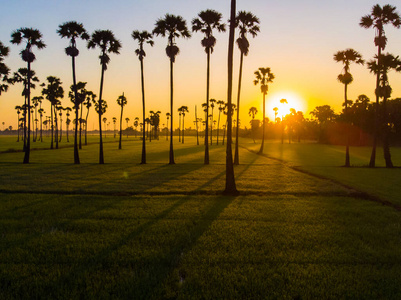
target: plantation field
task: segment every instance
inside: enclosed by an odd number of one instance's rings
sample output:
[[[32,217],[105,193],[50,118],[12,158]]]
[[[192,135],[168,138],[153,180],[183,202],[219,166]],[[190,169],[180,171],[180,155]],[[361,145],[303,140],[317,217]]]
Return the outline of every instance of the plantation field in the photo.
[[[119,150],[111,137],[105,145],[105,165],[98,165],[98,144],[89,144],[80,151],[81,164],[74,166],[72,148],[32,151],[30,165],[22,165],[23,152],[0,153],[0,299],[46,298],[51,299],[168,299],[264,299],[322,299],[333,298],[396,299],[401,297],[399,281],[401,277],[401,219],[399,210],[401,190],[394,182],[401,174],[398,168],[392,170],[362,168],[370,156],[369,148],[351,148],[351,162],[359,167],[348,169],[342,168],[344,149],[340,147],[303,143],[290,145],[267,141],[264,156],[256,155],[259,145],[250,140],[241,140],[240,165],[235,167],[237,186],[241,193],[236,197],[221,196],[225,181],[225,147],[213,144],[210,149],[210,165],[203,165],[204,147],[196,145],[194,138],[185,136],[185,145],[175,140],[175,165],[167,165],[169,144],[164,138],[147,144],[147,165],[140,165],[141,142],[133,139],[123,141],[123,149]],[[394,163],[401,166],[401,156],[398,149],[394,149]]]

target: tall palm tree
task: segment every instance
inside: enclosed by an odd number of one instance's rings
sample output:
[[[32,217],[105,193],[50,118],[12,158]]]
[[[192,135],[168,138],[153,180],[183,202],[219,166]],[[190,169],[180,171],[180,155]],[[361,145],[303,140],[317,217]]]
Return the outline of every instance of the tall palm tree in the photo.
[[[86,82],[80,82],[82,81],[79,82],[74,84],[70,86],[69,98],[74,105],[76,125],[75,128],[75,133],[77,136],[78,128],[78,121],[79,123],[79,143],[78,148],[82,150],[81,134],[82,136],[82,105],[84,101],[85,101],[87,97]],[[75,165],[80,163],[79,156],[80,155],[74,155],[74,161]],[[75,135],[74,137],[74,148],[75,146]],[[77,141],[78,143],[78,139],[77,137]]]
[[[353,49],[349,48],[347,50],[341,51],[336,52],[333,57],[336,62],[341,62],[344,64],[343,73],[338,75],[338,80],[344,84],[344,112],[348,119],[348,106],[347,91],[348,85],[352,83],[353,77],[350,72],[349,74],[350,64],[353,62],[357,64],[364,64],[364,60],[362,59],[362,55]],[[347,132],[346,152],[345,167],[350,167],[349,144],[350,143],[349,138],[349,133]]]
[[[383,129],[383,149],[385,162],[387,168],[392,168],[393,164],[391,158],[389,143],[389,129],[388,123],[387,108],[386,106],[387,100],[391,95],[392,89],[389,84],[388,77],[388,72],[392,69],[401,72],[401,61],[398,57],[394,57],[392,54],[386,53],[388,54],[381,54],[381,58],[379,59],[372,60],[368,62],[368,67],[371,72],[375,74],[379,73],[380,75],[379,88],[375,91],[377,96],[380,98],[383,98],[382,103],[382,123],[380,127],[384,128]],[[381,63],[379,66],[376,61],[380,61]]]
[[[70,44],[65,50],[66,54],[72,58],[72,68],[73,86],[73,90],[76,99],[78,98],[77,91],[76,75],[75,64],[75,58],[79,55],[79,51],[76,46],[76,40],[79,39],[88,40],[89,36],[82,24],[74,21],[69,21],[71,22],[66,22],[59,26],[57,32],[61,38],[67,38],[70,40]],[[77,126],[75,126],[74,145],[74,163],[79,164],[80,162],[78,148],[78,131]],[[75,119],[78,120],[78,109],[75,109]],[[81,133],[81,121],[80,123],[80,135]],[[80,140],[80,150],[81,148],[81,138]]]
[[[239,30],[239,37],[236,42],[241,54],[240,56],[239,79],[238,83],[237,104],[237,115],[236,117],[238,125],[239,120],[240,105],[240,101],[241,87],[242,77],[243,57],[248,55],[249,51],[249,42],[247,38],[248,33],[255,37],[260,30],[258,25],[260,22],[258,18],[250,12],[240,11],[236,17],[236,26]],[[234,159],[234,164],[239,166],[239,133],[238,126],[236,132],[236,139]]]
[[[55,138],[53,138],[54,134],[54,127],[58,132],[57,123],[57,117],[56,108],[60,103],[60,99],[64,97],[64,92],[60,78],[53,76],[48,76],[47,79],[48,83],[46,87],[44,87],[42,91],[42,95],[46,96],[46,99],[50,101],[51,107],[51,149],[55,148],[54,147],[53,142],[56,141],[56,148],[58,148],[58,138],[57,133]],[[53,118],[55,122],[55,125],[53,125]],[[53,117],[54,114],[54,119]]]
[[[31,64],[36,58],[33,52],[32,53],[32,49],[35,45],[39,49],[45,48],[46,46],[42,40],[42,35],[38,29],[26,28],[21,28],[15,31],[11,35],[11,43],[19,45],[24,42],[25,44],[25,49],[21,51],[21,56],[23,61],[27,62],[28,75],[27,80],[27,95],[28,117],[28,130],[27,143],[23,163],[29,163],[30,151],[30,119],[31,117],[30,112],[30,108],[31,104],[30,97]]]
[[[138,41],[139,48],[134,51],[138,57],[140,61],[141,69],[141,79],[142,101],[142,110],[143,124],[145,119],[145,98],[144,77],[144,69],[143,60],[146,54],[143,48],[145,42],[151,46],[155,45],[152,39],[152,34],[146,31],[138,32],[140,31],[132,31],[132,38]],[[142,151],[141,164],[146,164],[146,153],[145,132],[145,128],[143,125],[142,136]]]
[[[3,45],[3,44],[0,40],[0,79],[2,82],[0,85],[0,96],[2,92],[6,92],[8,89],[8,84],[13,84],[13,81],[11,80],[7,77],[10,71],[10,70],[5,64],[3,61],[4,57],[8,56],[9,52],[9,48]]]
[[[107,65],[110,61],[109,53],[113,53],[118,54],[121,47],[121,43],[116,39],[112,31],[108,30],[96,30],[92,35],[89,41],[87,46],[89,49],[99,47],[101,52],[99,57],[101,66],[101,77],[99,97],[98,103],[99,111],[98,109],[99,119],[99,133],[100,137],[99,150],[99,164],[104,164],[103,144],[102,135],[102,117],[103,109],[101,109],[103,106],[102,101],[103,103],[102,95],[103,91],[104,73],[107,69]]]
[[[262,140],[261,147],[258,153],[263,153],[265,134],[265,99],[268,89],[268,83],[274,82],[273,81],[274,77],[275,79],[273,72],[272,74],[270,68],[259,68],[259,70],[255,71],[254,74],[256,75],[256,79],[254,80],[254,84],[256,85],[260,84],[261,88],[261,91],[263,95],[263,120],[262,124],[263,124],[262,132],[263,132],[262,136]]]
[[[238,193],[236,186],[234,173],[234,169],[232,153],[232,115],[233,109],[232,98],[233,64],[233,57],[235,22],[236,4],[236,0],[231,0],[230,24],[229,35],[228,58],[228,78],[227,101],[227,105],[228,109],[227,114],[227,138],[226,161],[226,182],[225,187],[224,194],[231,195],[237,195]]]
[[[127,99],[124,95],[124,93],[117,98],[117,103],[120,107],[121,106],[120,126],[119,146],[119,149],[122,149],[122,124],[123,112],[123,108],[127,103]]]
[[[192,19],[192,31],[196,32],[199,31],[205,35],[201,42],[202,45],[205,49],[207,56],[207,69],[206,92],[206,115],[209,116],[209,102],[210,80],[210,56],[214,49],[216,43],[216,39],[213,35],[213,28],[220,32],[225,32],[225,25],[222,21],[222,14],[216,11],[208,9],[209,10],[202,11],[198,14],[198,18]],[[209,164],[209,154],[208,137],[208,133],[209,127],[208,118],[206,118],[205,141],[205,153],[204,164]]]
[[[174,160],[173,143],[173,66],[175,59],[179,52],[179,48],[177,47],[175,42],[176,38],[181,37],[188,38],[191,36],[186,25],[186,21],[180,16],[167,14],[162,18],[156,21],[156,25],[152,33],[158,35],[165,37],[166,35],[168,39],[168,44],[166,48],[166,53],[170,60],[170,112],[171,124],[170,141],[169,164],[175,164]]]
[[[378,50],[376,58],[377,60],[377,65],[381,65],[380,59],[382,58],[381,53],[385,48],[387,43],[387,38],[384,29],[384,25],[392,24],[394,27],[399,28],[401,24],[401,19],[399,15],[396,11],[396,7],[387,4],[382,7],[378,4],[377,4],[372,7],[371,14],[363,16],[359,24],[362,27],[367,29],[373,27],[376,34],[374,40],[375,46],[377,46]],[[376,92],[376,103],[375,124],[375,128],[372,152],[370,160],[369,167],[375,167],[376,148],[378,136],[379,126],[379,96]],[[376,75],[376,90],[379,90],[380,84],[380,79],[381,75],[379,71]]]

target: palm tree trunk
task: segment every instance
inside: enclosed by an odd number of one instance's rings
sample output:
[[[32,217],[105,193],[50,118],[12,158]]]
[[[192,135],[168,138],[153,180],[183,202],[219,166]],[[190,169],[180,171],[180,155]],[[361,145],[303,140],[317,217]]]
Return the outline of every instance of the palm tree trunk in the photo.
[[[183,119],[182,126],[182,144],[184,144],[184,116],[185,118],[184,114],[182,118]]]
[[[169,160],[169,164],[175,164],[174,160],[173,143],[173,62],[171,58],[170,61],[170,114],[171,112],[170,121],[170,126],[171,130],[170,135],[170,143]]]
[[[241,50],[240,60],[239,79],[238,85],[237,104],[237,118],[236,116],[237,124],[236,137],[235,148],[234,163],[235,165],[239,165],[239,132],[238,128],[239,120],[240,100],[241,85],[242,77],[243,56],[243,53]]]
[[[42,113],[40,116],[40,138],[41,142],[43,142],[42,129],[42,123],[43,125],[42,120]]]
[[[376,97],[375,118],[374,135],[373,140],[372,151],[370,160],[369,167],[373,168],[375,167],[376,149],[379,131],[379,95],[380,94],[376,93]],[[378,91],[380,82],[380,76],[381,74],[379,70],[377,73],[376,80],[376,91]],[[378,65],[380,71],[381,64],[381,47],[379,44],[378,49]],[[379,30],[379,35],[378,39],[381,40],[382,36],[382,32],[383,31]]]
[[[235,24],[236,4],[236,0],[231,0],[231,6],[230,29],[229,36],[228,59],[228,87],[227,96],[228,110],[227,119],[228,119],[227,126],[227,137],[226,160],[226,183],[225,187],[224,194],[231,195],[238,195],[238,191],[236,187],[234,172],[234,168],[232,154],[232,136],[231,132],[232,128],[232,97],[233,63],[233,56],[234,36]]]
[[[53,106],[54,110],[55,128],[55,135],[56,149],[58,149],[58,120],[57,115],[56,106]]]
[[[25,153],[27,141],[27,124],[26,126],[27,118],[27,95],[25,95],[25,100],[24,111],[24,115],[23,113],[24,118],[23,127],[24,127],[23,134],[23,138],[24,142],[23,146],[23,150]],[[28,90],[27,86],[26,89],[27,90]]]
[[[51,103],[51,125],[50,123],[51,127],[51,145],[50,149],[54,149],[53,141],[54,139],[53,140],[54,135],[54,131],[53,116],[53,106]]]
[[[99,133],[100,137],[99,148],[99,164],[104,164],[103,144],[102,129],[102,94],[104,77],[104,73],[105,69],[104,65],[102,65],[101,76],[100,90],[99,97]]]
[[[119,140],[119,149],[122,149],[122,126],[123,110],[123,104],[121,107],[120,125],[120,129]]]
[[[386,105],[387,99],[385,96],[383,99],[382,111],[383,115],[383,125],[384,123],[383,132],[383,152],[386,165],[386,168],[392,168],[394,167],[392,162],[391,157],[389,142],[389,129],[387,119],[387,112]]]
[[[205,122],[206,127],[205,132],[205,151],[204,164],[209,164],[209,154],[208,137],[208,133],[209,125],[208,127],[209,111],[209,99],[210,79],[210,51],[208,48],[207,57],[207,78],[206,97],[206,118]]]
[[[197,107],[195,104],[195,117],[196,131],[197,141],[197,145],[199,145],[199,139],[198,128],[198,124],[197,111]]]
[[[219,128],[220,118],[221,112],[219,108],[218,122],[217,131],[217,146],[219,143]]]
[[[345,167],[350,167],[350,158],[349,149],[350,139],[349,130],[346,130],[346,154],[345,163]],[[348,110],[347,91],[347,84],[345,84],[344,92],[345,102],[344,108],[345,110],[346,122],[347,124],[349,119],[348,116]]]
[[[82,147],[82,120],[83,106],[81,102],[80,112],[79,125],[80,123],[79,128],[79,148],[81,151]]]
[[[262,140],[261,147],[258,153],[261,154],[263,154],[264,145],[265,135],[265,99],[266,93],[263,93],[263,118],[262,127],[263,125],[262,132]]]
[[[23,163],[26,164],[28,164],[30,159],[30,80],[31,66],[29,61],[28,63],[28,75],[27,77],[28,81],[28,85],[27,90],[28,88],[27,99],[28,119],[27,138],[25,152]]]
[[[181,114],[179,114],[179,126],[178,130],[179,136],[179,142],[181,142]]]
[[[80,164],[79,154],[78,149],[78,132],[77,125],[79,113],[78,112],[79,106],[75,104],[75,122],[74,143],[74,164]],[[76,57],[72,56],[72,66],[73,80],[73,84],[75,101],[77,102],[78,97],[77,92],[76,80],[75,69],[75,58]]]

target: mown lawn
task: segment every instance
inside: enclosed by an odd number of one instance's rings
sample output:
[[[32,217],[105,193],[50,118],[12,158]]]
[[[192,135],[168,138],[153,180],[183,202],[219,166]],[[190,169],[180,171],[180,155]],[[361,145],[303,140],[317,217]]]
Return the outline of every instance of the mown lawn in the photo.
[[[164,140],[148,142],[148,164],[140,165],[140,141],[125,142],[121,151],[114,142],[105,144],[105,165],[97,165],[98,145],[89,145],[80,151],[82,165],[72,165],[72,149],[38,150],[32,152],[30,165],[21,165],[23,153],[0,153],[0,299],[28,299],[32,298],[61,299],[320,299],[332,298],[401,299],[401,224],[400,211],[367,198],[356,190],[337,183],[300,172],[294,167],[307,168],[311,163],[302,152],[294,163],[290,148],[283,152],[283,158],[287,163],[254,154],[251,143],[243,142],[240,152],[241,164],[235,168],[239,197],[221,196],[225,178],[224,147],[211,146],[211,165],[203,165],[203,146],[196,146],[189,137],[185,145],[175,143],[176,165],[168,165],[168,143]],[[345,169],[327,162],[327,173]],[[273,155],[276,145],[267,142],[266,153]],[[305,144],[309,151],[320,153],[322,149]],[[354,168],[361,173],[366,169]]]

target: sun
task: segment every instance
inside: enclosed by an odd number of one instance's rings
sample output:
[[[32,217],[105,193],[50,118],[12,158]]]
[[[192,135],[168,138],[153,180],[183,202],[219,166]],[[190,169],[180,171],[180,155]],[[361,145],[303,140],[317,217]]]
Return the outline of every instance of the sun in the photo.
[[[275,117],[275,113],[274,108],[277,108],[277,117],[281,118],[281,117],[286,115],[290,113],[290,109],[294,109],[297,111],[304,111],[305,105],[304,101],[299,95],[294,92],[290,91],[282,91],[273,93],[267,97],[266,102],[266,114],[269,118],[269,119],[273,121]]]

